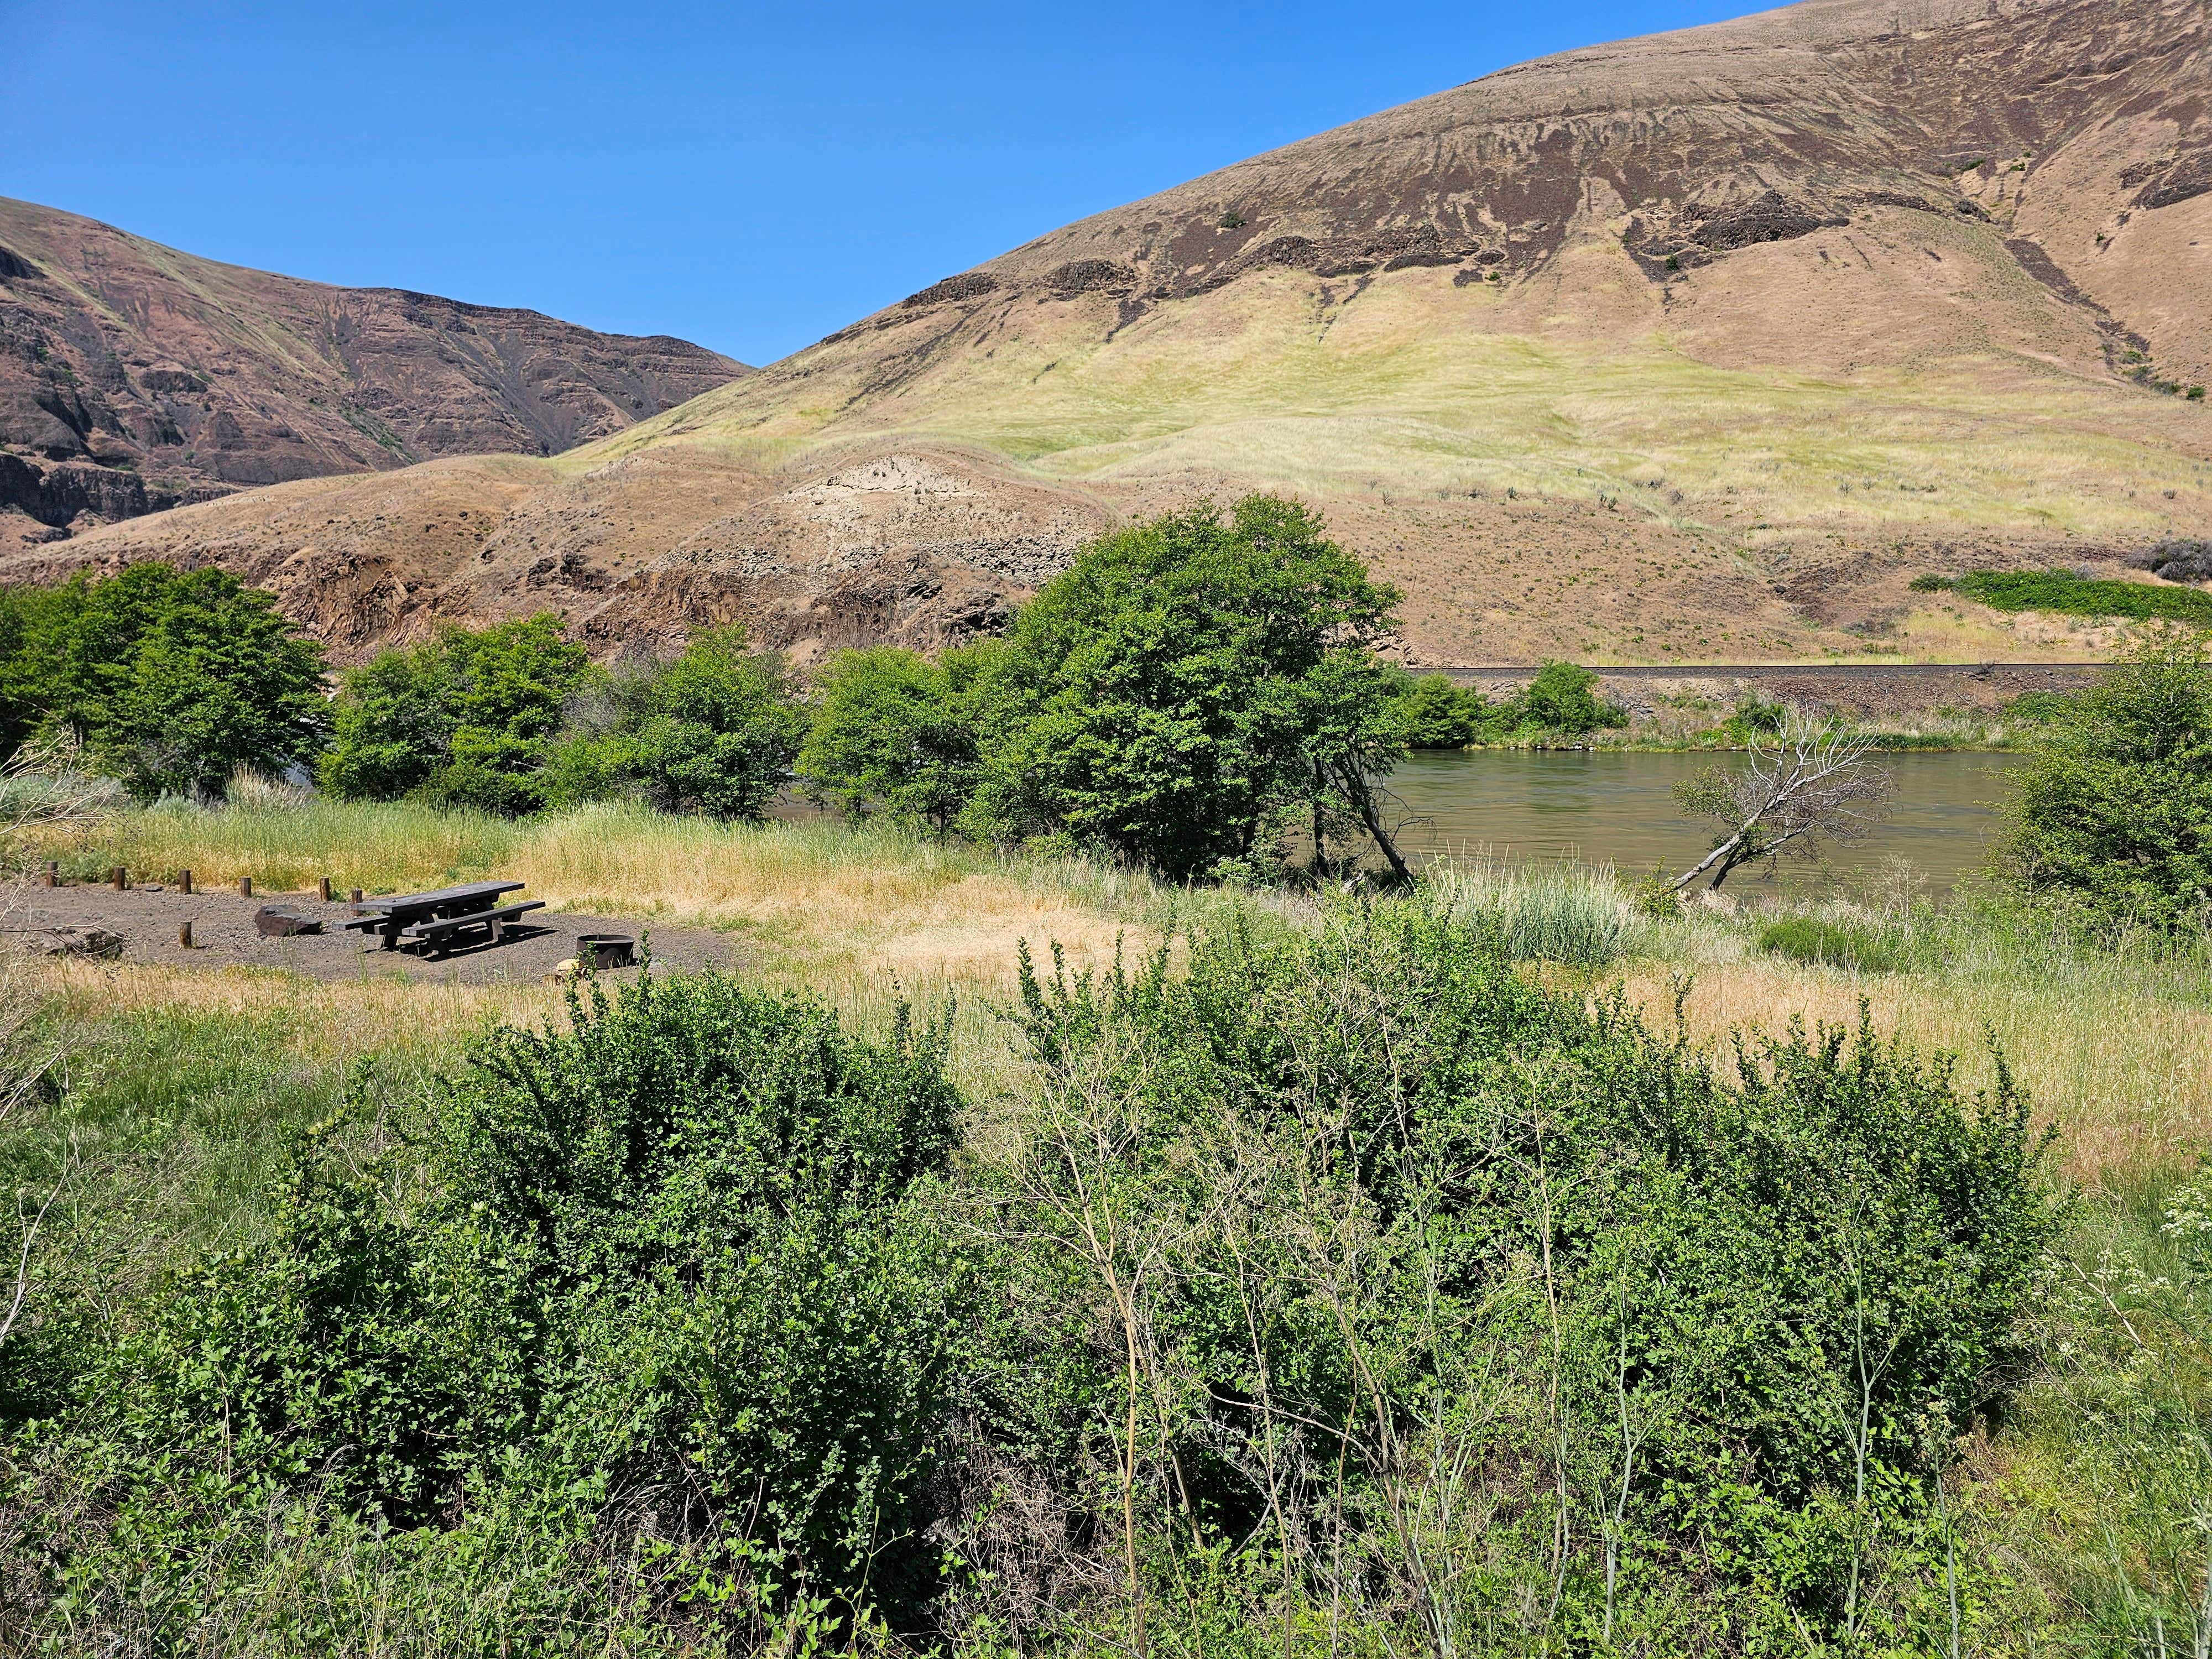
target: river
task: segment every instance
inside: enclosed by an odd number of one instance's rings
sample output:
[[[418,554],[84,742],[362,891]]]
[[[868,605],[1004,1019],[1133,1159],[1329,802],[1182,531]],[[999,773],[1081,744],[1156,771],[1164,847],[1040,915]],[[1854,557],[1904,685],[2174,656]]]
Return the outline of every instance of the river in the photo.
[[[1427,751],[1408,757],[1389,780],[1401,813],[1413,817],[1401,840],[1407,851],[1431,857],[1496,857],[1515,861],[1572,860],[1640,875],[1659,864],[1673,873],[1687,867],[1711,845],[1712,830],[1681,817],[1672,793],[1674,784],[1715,763],[1741,764],[1741,756],[1620,751]],[[1889,816],[1860,842],[1827,849],[1838,873],[1877,874],[1905,857],[1933,891],[1944,890],[1985,862],[2017,755],[1909,751],[1880,757],[1896,780]],[[1784,872],[1805,867],[1785,859]]]

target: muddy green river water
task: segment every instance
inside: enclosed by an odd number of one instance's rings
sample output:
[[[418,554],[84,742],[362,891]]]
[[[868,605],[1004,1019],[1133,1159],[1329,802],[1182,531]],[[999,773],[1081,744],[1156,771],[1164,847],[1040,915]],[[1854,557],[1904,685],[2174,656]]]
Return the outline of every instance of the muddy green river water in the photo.
[[[1565,860],[1613,866],[1626,874],[1638,874],[1661,863],[1672,873],[1687,866],[1711,844],[1711,830],[1680,816],[1673,785],[1729,756],[1607,751],[1544,752],[1474,750],[1421,753],[1408,758],[1389,779],[1401,813],[1413,817],[1402,837],[1407,848],[1433,857],[1495,857],[1514,861]],[[1896,779],[1889,817],[1861,842],[1830,848],[1827,855],[1838,874],[1877,874],[1906,858],[1930,889],[1943,890],[1984,862],[2016,755],[1939,752],[1897,754],[1881,757]],[[1806,867],[1784,860],[1784,874]]]

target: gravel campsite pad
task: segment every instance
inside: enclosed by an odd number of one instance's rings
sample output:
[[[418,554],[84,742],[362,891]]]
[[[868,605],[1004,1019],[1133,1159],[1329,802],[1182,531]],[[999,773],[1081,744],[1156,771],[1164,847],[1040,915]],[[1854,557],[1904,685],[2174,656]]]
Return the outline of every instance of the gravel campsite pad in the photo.
[[[9,933],[35,945],[48,929],[99,929],[122,938],[120,960],[205,969],[242,965],[283,969],[327,981],[392,973],[427,982],[479,983],[540,979],[577,954],[580,934],[623,934],[650,946],[655,964],[679,969],[733,963],[738,954],[731,939],[715,933],[626,919],[536,910],[507,925],[503,942],[492,944],[477,929],[470,940],[437,957],[422,957],[412,950],[383,951],[374,936],[339,930],[353,912],[344,901],[322,902],[315,893],[239,895],[234,890],[185,892],[137,886],[119,891],[106,884],[17,887],[4,925]],[[262,938],[254,923],[257,912],[275,904],[321,923],[320,932]],[[192,927],[193,949],[180,946],[179,928],[187,921]]]

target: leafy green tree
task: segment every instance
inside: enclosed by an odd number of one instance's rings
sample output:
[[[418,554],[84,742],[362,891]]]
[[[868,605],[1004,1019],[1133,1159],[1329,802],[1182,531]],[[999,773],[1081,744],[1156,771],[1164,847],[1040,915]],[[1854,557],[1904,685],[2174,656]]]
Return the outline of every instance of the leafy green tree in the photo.
[[[1372,582],[1361,562],[1325,538],[1319,518],[1296,502],[1255,495],[1237,503],[1225,520],[1210,501],[1119,532],[1088,546],[1016,617],[1006,656],[986,678],[998,734],[988,739],[983,806],[1001,829],[1054,831],[1098,844],[1182,879],[1265,853],[1265,837],[1287,812],[1346,797],[1346,777],[1371,796],[1370,780],[1403,752],[1403,738],[1389,718],[1388,677],[1364,665],[1395,624],[1395,591]]]
[[[2048,707],[2031,730],[2031,758],[2019,775],[1998,866],[2019,891],[2058,901],[2102,923],[2142,921],[2161,927],[2199,925],[2212,913],[2212,669],[2203,634],[2166,633],[2137,644],[2098,685]]]
[[[318,765],[319,781],[330,793],[344,799],[396,799],[420,786],[445,758],[455,722],[452,712],[453,653],[445,640],[436,640],[410,647],[392,647],[343,674],[334,712],[334,741]]]
[[[272,597],[214,568],[187,572],[145,562],[97,582],[82,574],[58,589],[13,597],[0,623],[9,662],[0,689],[9,739],[17,744],[46,726],[83,744],[94,763],[143,799],[170,793],[216,795],[240,767],[277,775],[310,763],[320,748],[329,725],[320,650],[276,613]]]
[[[604,731],[578,732],[561,743],[550,763],[546,788],[550,803],[635,792],[664,811],[703,812],[726,818],[758,818],[781,787],[804,735],[806,723],[781,656],[748,652],[745,629],[737,626],[702,632],[675,659],[615,679],[610,688],[615,718]]]
[[[82,573],[58,586],[0,588],[0,757],[9,756],[51,725],[64,688],[69,632],[82,608],[90,583]]]
[[[534,811],[543,804],[543,771],[568,700],[595,675],[583,648],[561,639],[557,617],[544,613],[480,630],[449,627],[422,645],[390,649],[343,677],[335,714],[335,740],[318,771],[325,788],[343,799],[396,799],[404,795],[511,814]]]
[[[1560,735],[1577,735],[1626,723],[1621,711],[1596,696],[1597,676],[1582,666],[1565,661],[1547,659],[1513,704],[1518,724]]]
[[[1477,686],[1460,687],[1443,673],[1435,672],[1419,677],[1404,676],[1397,701],[1397,714],[1408,748],[1418,750],[1456,749],[1480,740],[1493,726],[1493,708]]]
[[[964,691],[973,682],[972,657],[951,653],[951,665],[933,663],[915,653],[888,646],[843,652],[832,660],[819,681],[819,697],[796,769],[818,797],[834,800],[851,820],[879,811],[896,822],[926,825],[945,835],[966,807],[980,781],[980,748],[975,723]]]

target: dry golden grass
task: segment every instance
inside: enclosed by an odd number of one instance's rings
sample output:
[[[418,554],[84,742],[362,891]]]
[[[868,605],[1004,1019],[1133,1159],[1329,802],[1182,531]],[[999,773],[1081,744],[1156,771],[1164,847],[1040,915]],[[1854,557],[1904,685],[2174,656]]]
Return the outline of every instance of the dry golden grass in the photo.
[[[763,944],[771,957],[807,974],[1000,985],[1009,982],[1018,943],[1057,940],[1078,967],[1109,960],[1121,926],[1031,867],[1004,863],[976,851],[885,833],[855,833],[836,824],[727,826],[607,811],[555,820],[517,851],[511,870],[557,908],[655,915],[735,930]]]
[[[2038,1118],[2059,1128],[2059,1164],[2071,1180],[2091,1186],[2113,1176],[2187,1164],[2212,1144],[2212,1013],[2117,981],[2109,986],[1982,981],[1909,974],[1863,974],[1765,957],[1723,956],[1686,965],[1638,961],[1623,975],[1630,996],[1656,1018],[1668,1014],[1674,975],[1686,971],[1693,976],[1685,1014],[1695,1036],[1718,1040],[1735,1028],[1779,1031],[1792,1018],[1856,1025],[1863,998],[1877,1030],[1923,1052],[1940,1048],[1960,1056],[1960,1077],[1972,1087],[1986,1086],[1992,1078],[1991,1037],[2035,1103]]]
[[[558,1015],[562,994],[552,985],[506,981],[478,985],[410,981],[396,976],[325,981],[275,970],[234,967],[212,970],[148,964],[64,958],[39,964],[40,976],[58,1013],[73,1019],[90,1019],[172,1009],[206,1014],[281,1018],[277,1026],[295,1057],[317,1062],[342,1061],[362,1054],[440,1048],[491,1019],[538,1022]]]
[[[130,812],[70,849],[87,872],[122,863],[137,880],[168,880],[185,867],[208,887],[251,876],[263,891],[305,890],[324,874],[338,888],[406,891],[495,875],[519,879],[555,909],[720,928],[742,936],[763,967],[822,981],[861,978],[1005,988],[1019,941],[1058,940],[1077,968],[1109,961],[1129,900],[1148,901],[1149,883],[1085,866],[1038,866],[890,831],[817,821],[744,825],[604,806],[526,824],[398,805],[357,806],[319,800],[303,806]]]

